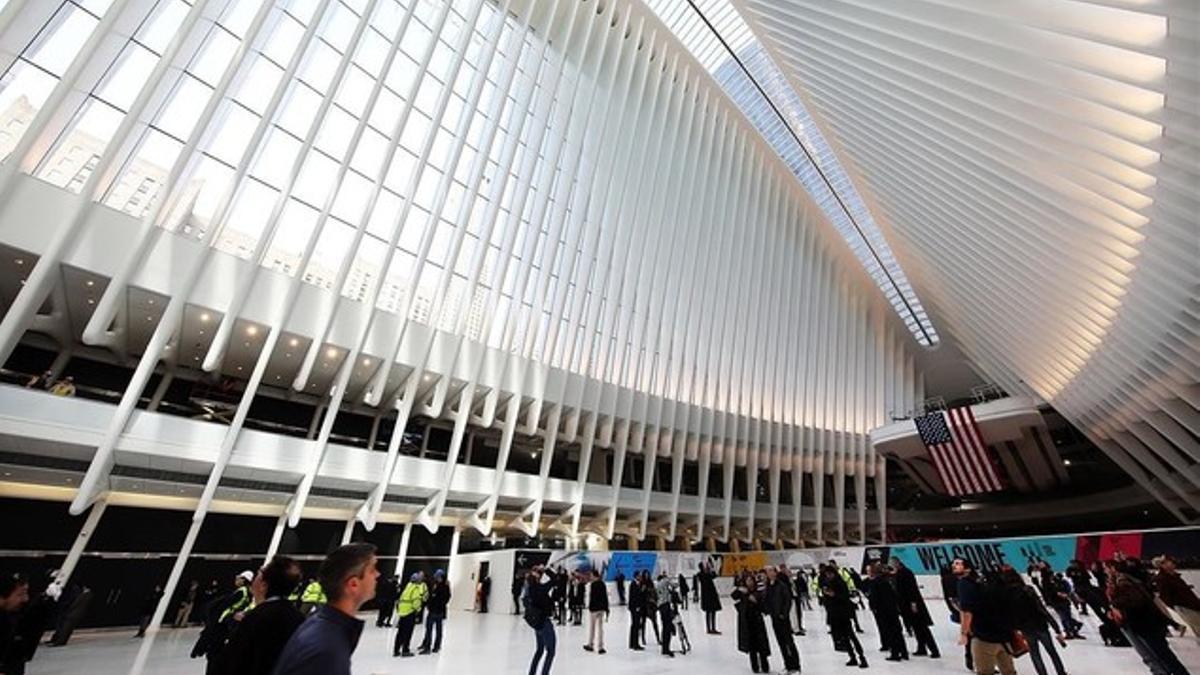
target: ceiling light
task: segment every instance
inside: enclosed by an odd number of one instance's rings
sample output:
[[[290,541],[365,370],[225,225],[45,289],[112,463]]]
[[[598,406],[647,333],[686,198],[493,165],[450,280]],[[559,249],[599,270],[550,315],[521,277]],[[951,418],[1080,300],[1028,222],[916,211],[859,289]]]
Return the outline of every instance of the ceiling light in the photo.
[[[15,264],[19,266],[24,264],[24,260],[22,258],[18,258],[14,260]]]
[[[235,369],[239,372],[243,371],[243,367],[241,366],[239,366]]]
[[[369,366],[371,362],[371,358],[364,358],[362,361],[362,365],[367,366]]]
[[[147,316],[146,319],[149,323],[149,321],[153,321],[154,316]]]
[[[93,298],[88,298],[87,300],[87,304],[92,305],[96,304],[95,303],[95,299]]]
[[[205,323],[209,321],[210,319],[210,315],[206,312],[202,312],[199,317],[200,321]]]
[[[246,330],[246,334],[250,336],[255,336],[258,332],[258,327],[254,325],[249,325]]]
[[[251,343],[249,341],[247,341],[243,343],[245,347],[250,347],[251,345]]]
[[[427,374],[423,376],[423,380],[427,382],[431,380],[432,378],[432,376],[428,374]]]
[[[338,348],[330,347],[326,353],[329,358],[336,358],[338,354]]]
[[[291,358],[292,354],[290,352],[286,352],[288,353],[285,353],[285,358]]]
[[[295,347],[299,345],[299,341],[298,339],[293,337],[289,340],[289,344],[291,347]]]
[[[85,282],[85,286],[89,287],[93,287],[94,285],[94,281],[92,280],[88,280]]]
[[[155,300],[152,298],[147,301],[147,304],[152,306],[153,305],[155,304]]]
[[[198,356],[194,356],[193,359],[193,361],[197,361],[197,363],[200,359],[200,357]]]

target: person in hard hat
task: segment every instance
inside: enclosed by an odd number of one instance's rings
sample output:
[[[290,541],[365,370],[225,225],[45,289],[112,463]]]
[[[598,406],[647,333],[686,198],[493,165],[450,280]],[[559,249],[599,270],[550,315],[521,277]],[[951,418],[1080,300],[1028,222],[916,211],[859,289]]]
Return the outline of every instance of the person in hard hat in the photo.
[[[214,664],[219,663],[221,654],[226,644],[232,629],[243,613],[251,607],[252,601],[250,585],[254,578],[254,572],[247,570],[237,575],[234,579],[235,590],[214,600],[206,609],[204,627],[191,652],[192,659],[205,655],[211,671]]]
[[[327,603],[327,597],[319,580],[313,578],[304,588],[303,592],[300,597],[300,610],[304,615],[308,615],[320,606]]]
[[[393,656],[400,656],[407,657],[414,656],[410,646],[417,618],[422,610],[428,597],[428,589],[424,581],[424,572],[416,572],[411,575],[410,580],[404,588],[397,603],[397,613],[399,618],[398,629],[393,650]]]

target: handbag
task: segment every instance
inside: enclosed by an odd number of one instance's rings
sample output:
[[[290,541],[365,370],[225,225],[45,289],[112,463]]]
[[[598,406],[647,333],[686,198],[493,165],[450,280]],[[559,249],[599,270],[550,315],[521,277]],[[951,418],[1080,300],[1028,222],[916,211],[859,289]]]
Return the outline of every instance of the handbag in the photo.
[[[1013,630],[1010,640],[1006,647],[1012,657],[1017,658],[1026,654],[1030,651],[1029,643],[1026,638],[1020,630]]]

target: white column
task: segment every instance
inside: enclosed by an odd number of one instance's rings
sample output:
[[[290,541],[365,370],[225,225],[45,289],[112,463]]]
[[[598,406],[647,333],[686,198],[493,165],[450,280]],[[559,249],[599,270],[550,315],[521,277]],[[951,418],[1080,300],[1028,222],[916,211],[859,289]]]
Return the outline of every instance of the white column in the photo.
[[[460,564],[458,553],[461,535],[461,528],[456,526],[453,531],[450,548],[448,563],[446,567],[446,576],[447,582],[456,578],[456,574]],[[450,591],[467,592],[461,589],[453,589]]]
[[[93,504],[62,565],[58,578],[64,585],[71,575],[97,526],[99,521],[107,506],[107,495],[104,495]]]
[[[397,556],[395,572],[395,576],[401,577],[401,584],[404,584],[403,573],[404,565],[407,555],[413,523],[409,522],[405,524]]]
[[[130,671],[131,675],[141,675],[158,632],[174,594],[203,522],[203,518],[193,518],[181,550],[175,561],[167,581],[163,586],[163,593],[157,605],[138,652],[133,666]]]
[[[290,508],[286,505],[277,521],[265,558],[268,561],[275,556],[280,545],[282,536],[286,528],[288,516]]]
[[[352,516],[346,523],[344,529],[341,541],[341,546],[350,543],[356,522],[356,518]]]
[[[174,369],[167,369],[163,374],[153,393],[147,409],[151,412],[157,411],[174,377]]]

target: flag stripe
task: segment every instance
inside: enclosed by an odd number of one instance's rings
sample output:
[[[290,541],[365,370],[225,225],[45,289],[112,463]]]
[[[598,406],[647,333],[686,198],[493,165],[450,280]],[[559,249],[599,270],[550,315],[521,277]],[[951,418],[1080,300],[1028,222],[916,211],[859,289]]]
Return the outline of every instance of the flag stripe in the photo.
[[[957,460],[963,467],[968,476],[971,494],[985,491],[984,483],[981,476],[982,469],[972,447],[967,443],[958,426],[957,409],[944,412],[947,418],[952,440],[957,452]]]
[[[979,449],[984,459],[988,477],[994,490],[1000,490],[1004,487],[994,454],[988,451],[987,445],[983,441],[978,425],[970,408],[964,406],[963,411],[967,424],[968,433]]]
[[[951,495],[955,492],[951,486],[950,482],[943,469],[941,458],[937,455],[937,451],[932,447],[927,447],[933,465],[945,491]]]
[[[954,460],[961,468],[966,477],[966,485],[970,494],[977,493],[983,491],[982,483],[979,478],[979,469],[975,464],[971,451],[957,432],[953,411],[945,411],[941,413],[947,418],[947,423],[950,433],[951,443],[954,450]]]
[[[940,445],[929,446],[929,451],[935,458],[940,470],[947,480],[948,492],[953,496],[961,495],[961,489],[957,475],[950,466],[944,447]]]

